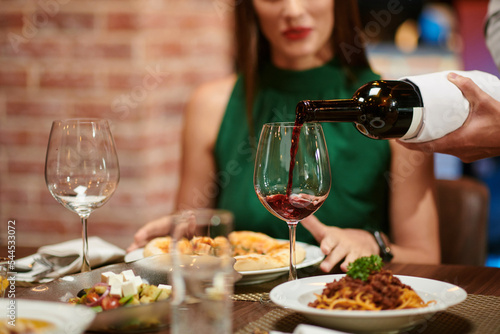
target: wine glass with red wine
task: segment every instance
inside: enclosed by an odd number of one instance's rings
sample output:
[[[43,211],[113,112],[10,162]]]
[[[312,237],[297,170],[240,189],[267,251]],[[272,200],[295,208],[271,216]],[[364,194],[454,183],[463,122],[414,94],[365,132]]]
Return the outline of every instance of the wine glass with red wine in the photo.
[[[289,228],[290,248],[290,263],[289,280],[297,279],[295,252],[296,226],[303,219],[314,213],[325,201],[330,191],[331,181],[330,164],[325,140],[321,125],[317,123],[306,123],[302,125],[297,125],[293,123],[280,122],[265,124],[262,129],[257,150],[254,174],[254,188],[262,204],[274,215],[287,223]]]

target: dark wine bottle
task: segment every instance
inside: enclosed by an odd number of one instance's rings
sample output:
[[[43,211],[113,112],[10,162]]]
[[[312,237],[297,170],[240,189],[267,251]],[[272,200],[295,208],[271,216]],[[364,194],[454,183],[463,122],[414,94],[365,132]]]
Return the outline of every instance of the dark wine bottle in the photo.
[[[296,125],[308,122],[353,122],[359,132],[366,136],[374,139],[409,138],[416,136],[421,126],[423,118],[423,102],[418,87],[409,81],[387,80],[380,80],[367,83],[358,89],[351,99],[325,100],[305,100],[298,103],[296,109]]]

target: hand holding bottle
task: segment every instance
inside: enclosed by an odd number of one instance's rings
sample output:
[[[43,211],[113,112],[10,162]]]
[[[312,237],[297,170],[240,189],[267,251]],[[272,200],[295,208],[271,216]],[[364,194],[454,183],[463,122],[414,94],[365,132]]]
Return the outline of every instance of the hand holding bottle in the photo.
[[[402,78],[398,80],[380,80],[369,82],[358,89],[351,99],[323,100],[305,100],[298,103],[296,110],[296,123],[301,124],[305,122],[353,122],[360,133],[374,139],[400,139],[410,143],[421,143],[438,139],[459,128],[465,123],[471,109],[470,103],[458,88],[447,80],[447,76],[450,72],[446,71]],[[477,88],[484,91],[484,94],[500,101],[500,81],[496,76],[480,71],[459,71],[462,75],[469,78],[470,83],[475,83]]]
[[[469,78],[453,73],[449,73],[447,77],[449,81],[455,84],[461,91],[469,103],[470,107],[469,115],[465,122],[461,127],[439,139],[434,140],[421,143],[409,143],[402,141],[397,141],[402,145],[409,149],[450,154],[456,156],[465,162],[470,162],[481,159],[500,155],[500,133],[498,129],[500,125],[500,102],[485,92]],[[500,91],[500,87],[496,88]]]

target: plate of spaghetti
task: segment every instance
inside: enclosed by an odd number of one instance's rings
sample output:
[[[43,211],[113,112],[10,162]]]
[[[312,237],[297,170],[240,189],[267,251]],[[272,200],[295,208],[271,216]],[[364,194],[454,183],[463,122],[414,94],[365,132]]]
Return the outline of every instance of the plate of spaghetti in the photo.
[[[344,331],[360,333],[395,332],[408,329],[424,323],[431,318],[434,313],[444,310],[465,300],[467,296],[466,291],[456,285],[430,279],[408,276],[394,275],[388,270],[378,269],[369,273],[362,279],[343,274],[318,276],[310,277],[284,283],[274,288],[269,295],[274,304],[293,310],[302,314],[312,322],[319,325]]]

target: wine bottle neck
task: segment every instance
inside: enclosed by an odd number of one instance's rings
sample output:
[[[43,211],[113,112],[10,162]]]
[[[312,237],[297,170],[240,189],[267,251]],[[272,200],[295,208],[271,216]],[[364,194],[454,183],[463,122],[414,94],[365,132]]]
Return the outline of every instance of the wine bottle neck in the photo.
[[[305,100],[299,102],[296,108],[296,115],[298,121],[303,123],[308,122],[355,122],[362,113],[361,105],[355,99],[340,99],[338,100]]]

